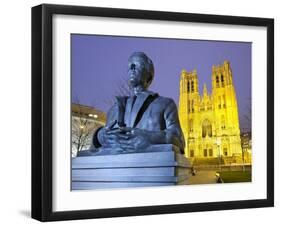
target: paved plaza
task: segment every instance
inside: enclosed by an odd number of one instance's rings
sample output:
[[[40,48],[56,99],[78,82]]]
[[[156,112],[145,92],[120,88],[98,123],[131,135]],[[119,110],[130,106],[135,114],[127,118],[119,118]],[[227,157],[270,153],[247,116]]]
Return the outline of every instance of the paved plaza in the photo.
[[[191,176],[190,175],[188,184],[211,184],[216,183],[217,180],[216,175],[216,171],[205,171],[201,170],[203,171],[197,171],[195,176]]]

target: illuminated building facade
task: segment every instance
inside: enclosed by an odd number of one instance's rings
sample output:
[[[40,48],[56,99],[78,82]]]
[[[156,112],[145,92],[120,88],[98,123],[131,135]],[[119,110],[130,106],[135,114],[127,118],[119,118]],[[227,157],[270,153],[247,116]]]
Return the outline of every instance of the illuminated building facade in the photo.
[[[238,112],[238,108],[230,63],[227,60],[222,65],[212,66],[212,90],[209,94],[205,83],[203,90],[203,95],[200,95],[198,88],[198,80],[197,71],[188,72],[184,70],[181,72],[179,104],[179,116],[186,143],[185,155],[190,158],[216,158],[220,156],[227,158],[227,157],[242,156],[239,122]]]
[[[76,157],[77,153],[80,151],[86,150],[90,147],[93,134],[98,128],[104,126],[106,121],[106,114],[103,112],[97,109],[92,107],[79,104],[72,103],[71,108],[72,118],[71,122],[72,132],[71,136],[72,140],[72,157]]]

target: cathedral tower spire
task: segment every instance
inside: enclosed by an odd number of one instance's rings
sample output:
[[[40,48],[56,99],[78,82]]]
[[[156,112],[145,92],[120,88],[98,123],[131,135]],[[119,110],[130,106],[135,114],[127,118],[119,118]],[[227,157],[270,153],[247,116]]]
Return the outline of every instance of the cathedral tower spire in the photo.
[[[204,96],[208,96],[208,91],[207,90],[206,83],[204,83],[203,94]]]

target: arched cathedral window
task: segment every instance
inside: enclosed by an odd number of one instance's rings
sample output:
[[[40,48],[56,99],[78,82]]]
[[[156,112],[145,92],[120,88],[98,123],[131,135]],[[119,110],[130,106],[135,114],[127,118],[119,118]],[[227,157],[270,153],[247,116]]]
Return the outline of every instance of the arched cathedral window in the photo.
[[[194,92],[194,81],[191,81],[191,92]]]
[[[193,119],[190,119],[189,122],[189,131],[192,132],[193,132]]]
[[[224,85],[224,77],[225,76],[221,75],[221,80],[222,88]]]
[[[223,108],[226,108],[226,97],[224,93],[223,96]]]
[[[222,104],[221,101],[221,96],[218,97],[219,101],[218,107],[220,110],[222,105],[220,104]]]
[[[188,87],[187,85],[188,92],[189,94],[190,90],[190,82],[188,80]]]
[[[219,76],[216,76],[216,86],[218,89],[219,85]]]
[[[223,114],[221,117],[221,128],[224,129],[225,129],[225,116]]]
[[[192,113],[194,113],[194,100],[192,100],[191,104],[192,103],[191,107],[192,111],[191,109]]]
[[[212,137],[212,126],[209,120],[205,119],[202,124],[202,136],[203,138],[207,136]]]

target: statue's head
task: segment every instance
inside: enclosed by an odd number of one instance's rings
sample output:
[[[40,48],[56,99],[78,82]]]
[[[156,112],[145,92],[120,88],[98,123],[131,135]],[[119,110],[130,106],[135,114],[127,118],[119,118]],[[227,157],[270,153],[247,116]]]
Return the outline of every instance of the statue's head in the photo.
[[[129,85],[131,88],[141,86],[146,89],[149,87],[154,77],[154,68],[152,60],[144,53],[142,52],[135,52],[129,57],[128,62],[128,81]]]

